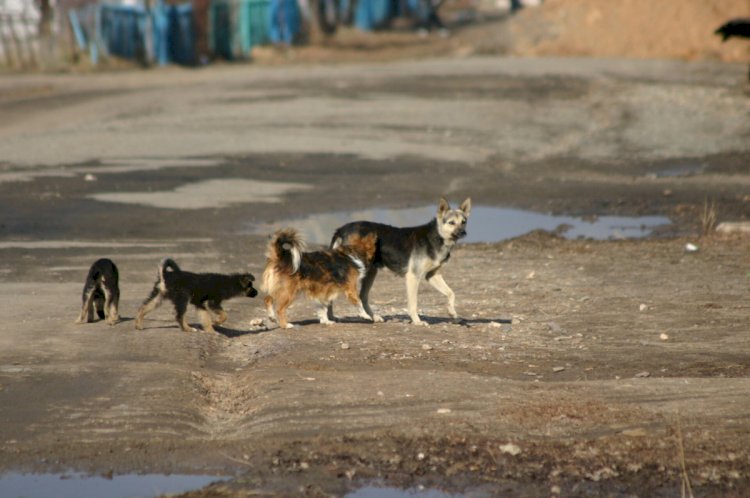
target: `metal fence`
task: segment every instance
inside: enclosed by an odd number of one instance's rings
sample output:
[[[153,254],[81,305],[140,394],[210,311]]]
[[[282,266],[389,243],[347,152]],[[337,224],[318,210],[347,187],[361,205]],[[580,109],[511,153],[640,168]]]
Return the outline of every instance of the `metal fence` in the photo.
[[[0,7],[0,63],[12,68],[27,68],[36,67],[40,60],[39,15],[34,12],[16,12]]]

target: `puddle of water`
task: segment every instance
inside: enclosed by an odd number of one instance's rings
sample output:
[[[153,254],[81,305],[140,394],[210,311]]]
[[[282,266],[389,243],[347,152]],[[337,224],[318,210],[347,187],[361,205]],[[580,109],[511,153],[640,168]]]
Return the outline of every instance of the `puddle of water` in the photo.
[[[144,242],[122,243],[109,242],[79,241],[48,240],[44,241],[0,241],[0,249],[22,248],[23,249],[60,249],[83,248],[132,248],[153,247],[157,248],[166,247],[174,247],[176,243],[148,243]],[[205,243],[212,239],[204,239]]]
[[[668,167],[649,175],[655,178],[674,178],[692,176],[700,174],[705,171],[706,165],[697,163],[686,163]]]
[[[536,229],[554,231],[563,225],[568,228],[562,233],[568,239],[589,238],[599,240],[648,237],[654,228],[670,224],[670,220],[662,216],[627,217],[613,216],[601,216],[589,221],[569,216],[557,216],[516,209],[478,206],[472,208],[467,227],[468,234],[464,242],[495,242],[519,236]],[[396,226],[412,226],[425,223],[435,216],[437,210],[433,205],[419,208],[394,210],[386,209],[375,209],[352,212],[339,212],[314,215],[303,219],[291,220],[253,228],[251,233],[270,233],[279,228],[289,226],[297,228],[309,242],[328,245],[335,229],[348,222],[359,220],[368,220]]]
[[[212,167],[221,164],[220,159],[174,158],[125,158],[107,160],[94,167],[88,166],[41,168],[37,169],[26,169],[17,171],[0,173],[0,183],[9,182],[22,182],[31,181],[37,178],[52,177],[70,178],[80,175],[91,173],[97,174],[106,173],[126,173],[138,171],[153,171],[166,168],[189,167]]]
[[[344,498],[455,498],[462,495],[450,494],[439,490],[431,489],[421,489],[413,488],[404,490],[399,488],[367,486],[346,494]]]
[[[309,190],[311,186],[298,183],[272,182],[236,178],[234,179],[213,179],[184,185],[169,191],[145,192],[119,192],[94,194],[88,197],[101,201],[128,204],[136,204],[169,209],[200,209],[225,207],[232,204],[261,202],[266,203],[277,203],[282,201],[285,194],[295,191]]]
[[[194,475],[163,475],[157,474],[135,475],[115,475],[111,479],[99,476],[87,476],[83,474],[32,474],[10,473],[0,476],[0,496],[7,498],[70,498],[87,497],[108,498],[153,497],[165,494],[175,494],[203,488],[210,483],[228,479],[223,477]]]
[[[153,171],[167,168],[204,167],[211,167],[220,165],[222,161],[218,159],[178,158],[125,158],[121,159],[111,159],[102,161],[102,165],[95,168],[76,168],[77,172],[102,173],[125,173],[139,171]]]

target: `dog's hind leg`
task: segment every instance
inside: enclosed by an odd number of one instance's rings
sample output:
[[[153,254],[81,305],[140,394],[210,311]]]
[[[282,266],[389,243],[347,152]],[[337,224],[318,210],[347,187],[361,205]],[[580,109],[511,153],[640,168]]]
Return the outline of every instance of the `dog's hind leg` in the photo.
[[[83,296],[82,303],[82,307],[81,312],[75,323],[80,324],[89,322],[93,320],[94,311],[93,309],[94,303],[93,303],[95,291],[95,286],[87,289]]]
[[[151,293],[139,309],[135,321],[135,328],[138,330],[142,330],[143,326],[143,320],[146,314],[151,312],[161,304],[163,296],[157,287],[154,287]]]
[[[112,293],[112,296],[109,309],[109,316],[112,321],[111,324],[113,325],[120,321],[119,310],[119,291]]]
[[[106,284],[102,286],[105,299],[104,297],[103,311],[106,318],[107,322],[110,326],[115,324],[119,319],[117,308],[117,301],[119,296],[115,296],[115,294]]]
[[[418,314],[418,289],[420,281],[420,276],[409,270],[406,274],[407,300],[408,304],[408,312],[413,324],[416,325],[426,325],[426,323],[421,320]]]
[[[359,301],[360,301],[367,315],[367,319],[376,322],[384,322],[383,318],[373,312],[369,305],[369,293],[378,272],[378,268],[371,266],[365,275],[360,281]],[[331,321],[336,319],[333,310],[332,301],[328,306],[328,317]]]
[[[374,313],[369,304],[369,294],[379,269],[371,266],[368,271],[361,281],[359,295],[360,299],[360,303],[368,317],[370,319],[374,322],[383,322],[384,320],[381,316]]]
[[[96,314],[100,320],[106,319],[105,299],[103,291],[95,293],[94,304],[93,308],[94,308]]]
[[[427,280],[430,285],[446,297],[448,301],[447,306],[449,314],[454,321],[459,320],[458,316],[455,309],[455,295],[451,288],[446,283],[440,273],[427,274]]]
[[[274,300],[271,295],[267,295],[264,299],[264,302],[269,320],[276,322],[277,318],[276,313],[274,309]]]
[[[286,329],[293,328],[293,324],[288,322],[286,316],[286,312],[287,308],[291,305],[294,296],[283,295],[278,301],[277,306],[278,318],[279,326]]]
[[[366,320],[375,322],[376,321],[373,316],[369,313],[365,309],[362,302],[360,297],[356,289],[356,282],[355,285],[348,286],[346,290],[346,297],[353,305],[357,307],[358,315],[362,318]],[[382,318],[379,320],[382,321]]]

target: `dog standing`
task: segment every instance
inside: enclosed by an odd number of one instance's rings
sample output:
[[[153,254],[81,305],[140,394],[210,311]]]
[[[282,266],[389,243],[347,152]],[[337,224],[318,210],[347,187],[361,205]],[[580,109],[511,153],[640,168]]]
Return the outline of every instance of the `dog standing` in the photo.
[[[85,281],[82,296],[82,308],[79,316],[75,323],[81,324],[94,321],[94,313],[101,319],[105,319],[109,325],[113,325],[119,321],[119,315],[118,311],[120,294],[119,289],[119,275],[117,267],[114,262],[106,258],[101,258],[94,262],[90,268]]]
[[[135,329],[142,330],[144,316],[159,307],[165,297],[174,303],[177,322],[182,330],[188,332],[197,330],[188,325],[185,319],[188,304],[194,305],[198,310],[204,331],[214,332],[213,324],[222,324],[228,318],[221,306],[222,301],[239,296],[256,297],[257,291],[252,284],[254,277],[251,273],[238,274],[194,273],[181,270],[174,260],[165,257],[160,263],[158,269],[158,277],[150,294],[139,309],[135,322]]]
[[[377,321],[383,321],[382,317],[373,314],[368,302],[369,292],[379,269],[385,266],[399,276],[405,276],[409,316],[415,325],[424,325],[418,314],[418,286],[423,278],[447,298],[449,315],[456,321],[460,320],[455,310],[455,295],[443,278],[440,272],[442,267],[449,259],[451,251],[458,240],[466,236],[466,225],[471,209],[471,201],[468,197],[456,210],[452,209],[447,201],[441,197],[439,203],[436,217],[426,224],[414,227],[399,228],[384,224],[365,221],[352,222],[337,229],[332,237],[331,248],[339,248],[350,244],[352,240],[374,234],[377,240],[375,256],[362,282],[360,293],[360,298],[366,312]],[[329,315],[333,316],[331,308]]]
[[[261,289],[268,294],[264,301],[270,320],[277,320],[276,305],[279,325],[283,328],[293,328],[292,324],[287,321],[286,310],[292,303],[300,292],[304,292],[308,297],[317,301],[319,305],[317,314],[321,324],[332,324],[328,317],[328,307],[338,294],[343,293],[351,303],[358,307],[359,316],[367,320],[375,321],[371,313],[366,312],[359,297],[358,288],[375,254],[375,235],[361,237],[351,236],[348,246],[330,250],[304,252],[305,244],[296,230],[290,228],[276,232],[269,243],[267,253],[267,263],[264,271]]]

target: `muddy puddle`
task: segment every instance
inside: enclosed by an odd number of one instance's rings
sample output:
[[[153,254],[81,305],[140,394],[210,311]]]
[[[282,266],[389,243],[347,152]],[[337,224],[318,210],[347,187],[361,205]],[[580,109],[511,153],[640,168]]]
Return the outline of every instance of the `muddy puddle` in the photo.
[[[91,476],[76,473],[66,474],[33,474],[9,473],[0,475],[0,496],[7,498],[66,498],[89,497],[106,498],[153,497],[169,494],[181,493],[202,488],[214,482],[227,480],[221,477],[201,475],[164,475],[158,474],[132,475],[116,475],[111,477]]]
[[[291,192],[310,190],[310,185],[288,182],[273,182],[235,178],[227,179],[212,179],[183,185],[172,190],[160,191],[126,192],[109,192],[94,194],[89,197],[99,201],[149,206],[158,208],[177,209],[200,209],[225,207],[233,204],[248,203],[275,203],[282,202],[284,196]]]
[[[594,216],[583,218],[579,217],[545,214],[526,210],[485,206],[477,206],[472,209],[467,229],[468,234],[464,241],[492,243],[516,237],[537,229],[557,232],[569,239],[588,238],[598,240],[637,238],[653,235],[655,229],[672,224],[668,218],[663,216],[625,217],[621,216]],[[299,229],[309,243],[328,244],[333,233],[337,227],[349,222],[359,220],[368,220],[396,226],[412,226],[425,223],[435,216],[435,206],[425,206],[411,209],[372,209],[360,211],[323,213],[303,218],[281,221],[271,224],[250,227],[250,233],[270,233],[277,229],[289,226]]]
[[[153,171],[168,168],[201,168],[217,166],[221,164],[220,159],[180,158],[122,158],[105,160],[95,165],[68,166],[26,169],[20,169],[13,171],[5,171],[0,174],[0,184],[6,182],[23,182],[30,181],[40,178],[70,178],[82,175],[85,181],[96,181],[96,175],[103,174],[142,172]]]

